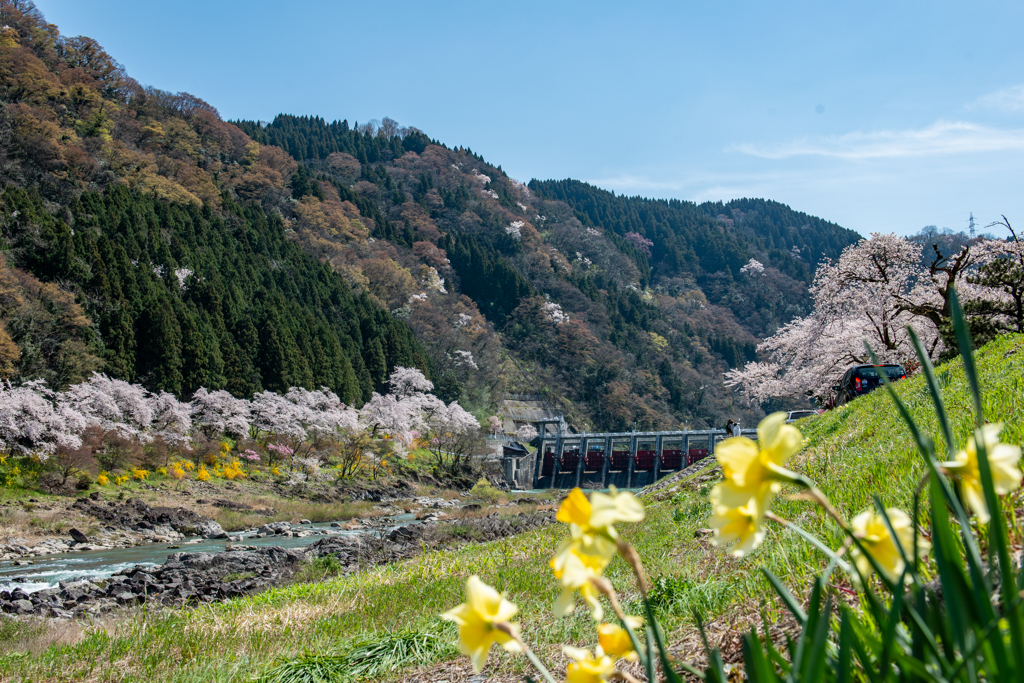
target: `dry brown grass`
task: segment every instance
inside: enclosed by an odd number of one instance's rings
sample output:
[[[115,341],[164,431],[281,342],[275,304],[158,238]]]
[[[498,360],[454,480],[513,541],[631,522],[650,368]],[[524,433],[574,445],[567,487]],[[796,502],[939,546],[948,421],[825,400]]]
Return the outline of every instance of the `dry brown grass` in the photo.
[[[58,502],[48,502],[45,506],[10,504],[0,509],[0,544],[11,543],[15,538],[25,541],[31,546],[46,538],[57,536],[66,537],[68,530],[74,527],[89,535],[96,533],[99,527],[95,519],[83,515],[74,510],[66,509],[65,505]]]

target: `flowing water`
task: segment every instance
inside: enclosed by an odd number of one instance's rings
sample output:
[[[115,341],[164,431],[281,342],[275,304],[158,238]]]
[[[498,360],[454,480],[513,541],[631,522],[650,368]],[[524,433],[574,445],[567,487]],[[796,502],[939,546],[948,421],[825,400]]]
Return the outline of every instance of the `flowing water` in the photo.
[[[189,539],[171,544],[157,543],[125,548],[64,553],[32,558],[33,565],[17,566],[11,561],[0,562],[0,591],[10,591],[17,587],[28,593],[56,586],[58,582],[88,579],[104,579],[123,569],[138,565],[159,565],[175,552],[222,552],[230,544],[242,544],[256,546],[276,546],[286,548],[303,547],[331,535],[314,534],[306,537],[272,536],[257,539],[254,532],[248,531],[233,536],[242,536],[242,541]],[[354,535],[379,533],[414,521],[414,515],[410,513],[380,518],[386,523],[354,530],[333,529],[330,522],[292,526],[292,530],[329,530],[332,535]],[[198,543],[188,543],[189,540],[198,540]]]

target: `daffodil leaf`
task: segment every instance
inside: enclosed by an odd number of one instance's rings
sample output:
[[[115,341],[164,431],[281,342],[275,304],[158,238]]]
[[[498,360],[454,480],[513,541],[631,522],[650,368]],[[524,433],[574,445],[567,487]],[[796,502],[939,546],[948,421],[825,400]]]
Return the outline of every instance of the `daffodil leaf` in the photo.
[[[801,608],[799,603],[788,589],[770,570],[762,567],[762,571],[775,591],[783,601],[800,626],[802,627],[806,624],[807,618],[807,613]]]

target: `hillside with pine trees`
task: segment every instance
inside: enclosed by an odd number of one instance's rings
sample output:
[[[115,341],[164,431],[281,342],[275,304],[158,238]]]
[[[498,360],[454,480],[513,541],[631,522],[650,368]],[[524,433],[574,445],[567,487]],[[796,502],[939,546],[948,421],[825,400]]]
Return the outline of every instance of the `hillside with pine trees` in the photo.
[[[852,231],[761,198],[701,204],[620,196],[575,180],[519,182],[469,149],[446,144],[387,118],[361,123],[282,114],[270,122],[224,121],[212,105],[193,96],[139,85],[92,39],[64,37],[28,3],[0,2],[0,231],[4,258],[0,261],[0,373],[15,383],[40,376],[59,389],[96,371],[188,398],[200,386],[246,396],[265,389],[327,386],[349,404],[361,405],[396,366],[419,367],[435,382],[438,396],[486,414],[503,392],[541,392],[566,409],[573,424],[608,429],[720,425],[728,416],[754,423],[757,410],[740,404],[722,384],[723,373],[756,357],[757,342],[809,308],[808,286],[816,265],[860,238]]]

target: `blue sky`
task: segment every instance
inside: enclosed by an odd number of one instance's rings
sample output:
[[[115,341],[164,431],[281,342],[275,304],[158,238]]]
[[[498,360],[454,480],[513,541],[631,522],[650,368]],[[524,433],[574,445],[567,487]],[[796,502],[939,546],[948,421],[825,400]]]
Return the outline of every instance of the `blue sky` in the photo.
[[[224,118],[271,119],[280,112],[362,121],[390,116],[452,146],[466,145],[519,180],[574,177],[623,193],[704,201],[750,196],[774,199],[861,232],[913,232],[928,224],[963,229],[972,210],[981,227],[1003,215],[1024,228],[1024,43],[1017,34],[1024,23],[1024,2],[653,2],[387,3],[226,1],[160,3],[118,0],[37,0],[38,7],[64,34],[93,36],[143,84],[197,95],[217,107]]]

